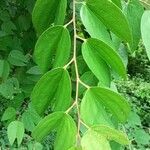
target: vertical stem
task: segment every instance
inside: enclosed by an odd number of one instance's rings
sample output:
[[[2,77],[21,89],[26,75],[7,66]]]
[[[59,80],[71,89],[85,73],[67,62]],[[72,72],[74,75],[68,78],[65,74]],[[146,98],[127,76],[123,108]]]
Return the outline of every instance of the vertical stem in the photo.
[[[77,58],[76,60],[77,54],[77,39],[76,24],[76,4],[75,0],[73,0],[73,21],[74,35],[74,40],[73,45],[74,43],[73,48],[73,56],[75,68],[76,76],[76,94],[75,99],[77,111],[78,122],[78,126],[77,130],[78,129],[77,137],[77,141],[78,143],[78,139],[80,138],[80,114],[78,101],[79,87],[79,75],[77,63]]]

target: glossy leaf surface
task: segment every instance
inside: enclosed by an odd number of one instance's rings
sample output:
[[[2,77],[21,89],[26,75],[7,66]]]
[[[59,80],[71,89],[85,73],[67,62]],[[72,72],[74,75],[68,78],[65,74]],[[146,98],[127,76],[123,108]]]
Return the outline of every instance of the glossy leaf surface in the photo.
[[[34,54],[35,60],[36,62],[43,72],[44,72],[48,71],[51,67],[53,68],[60,67],[64,66],[67,62],[70,55],[70,51],[71,45],[70,36],[68,30],[62,26],[54,26],[56,27],[51,27],[44,32],[39,38],[35,46]]]
[[[56,68],[58,69],[54,69],[48,72],[44,75],[41,78],[37,83],[32,92],[31,97],[32,103],[36,110],[39,114],[43,114],[46,109],[50,106],[51,106],[51,109],[55,111],[62,110],[66,110],[69,106],[71,102],[71,83],[69,75],[67,71],[62,68]]]

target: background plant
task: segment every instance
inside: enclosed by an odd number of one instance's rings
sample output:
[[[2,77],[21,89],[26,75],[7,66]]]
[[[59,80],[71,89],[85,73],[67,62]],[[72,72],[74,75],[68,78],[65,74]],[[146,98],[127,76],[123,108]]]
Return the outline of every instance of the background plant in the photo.
[[[76,133],[82,137],[81,144],[82,146],[89,147],[87,141],[90,135],[92,136],[94,141],[99,145],[109,147],[108,143],[105,136],[110,136],[109,138],[115,139],[118,142],[123,144],[123,141],[118,141],[117,134],[122,134],[107,127],[115,123],[115,128],[121,129],[123,127],[117,124],[116,118],[122,122],[127,117],[121,117],[113,111],[112,105],[115,103],[106,104],[106,102],[102,104],[97,102],[98,98],[93,101],[93,95],[97,94],[97,90],[101,92],[107,92],[107,96],[112,95],[118,99],[118,100],[123,98],[103,86],[109,87],[112,79],[118,80],[118,74],[122,77],[126,78],[124,66],[127,64],[127,55],[126,50],[129,46],[127,47],[122,44],[120,39],[110,32],[107,31],[103,23],[124,41],[129,41],[130,31],[125,33],[121,28],[117,28],[113,25],[109,24],[110,18],[101,23],[97,16],[91,12],[91,8],[95,11],[91,6],[90,10],[87,6],[83,5],[81,9],[81,18],[86,28],[85,32],[81,21],[79,13],[82,3],[78,2],[72,11],[71,1],[66,2],[66,1],[56,9],[50,9],[50,5],[53,8],[57,3],[51,1],[51,4],[42,6],[40,2],[37,1],[33,12],[33,22],[34,26],[37,31],[38,40],[35,47],[33,60],[38,64],[38,68],[32,61],[32,51],[27,52],[23,50],[27,57],[28,61],[21,56],[20,52],[16,51],[11,52],[8,60],[12,65],[16,66],[16,60],[15,63],[11,56],[15,56],[19,55],[18,58],[22,57],[23,62],[18,63],[26,65],[18,68],[23,70],[21,75],[17,72],[17,78],[14,72],[9,73],[12,77],[16,77],[16,82],[21,77],[18,83],[20,83],[20,89],[18,93],[13,93],[13,101],[15,106],[9,103],[8,108],[3,115],[2,120],[8,120],[8,135],[10,143],[13,144],[13,140],[18,139],[18,146],[24,135],[17,137],[12,136],[16,133],[10,134],[9,128],[15,129],[18,124],[18,121],[11,122],[17,117],[21,127],[20,132],[24,125],[27,132],[27,141],[31,139],[30,134],[33,130],[32,134],[35,139],[41,141],[42,136],[49,134],[51,129],[52,134],[49,138],[55,141],[54,147],[57,149],[63,145],[65,150],[67,149],[75,144],[75,141]],[[133,36],[133,44],[130,43],[130,51],[137,49],[138,42],[140,39],[140,33],[137,37],[135,33],[140,30],[140,17],[143,12],[143,7],[136,1],[128,3],[127,12],[125,8],[124,12],[127,16]],[[52,11],[50,15],[52,26],[41,35],[40,34],[50,25],[44,26],[48,23],[44,21],[47,16],[43,16],[40,12],[36,13],[36,8],[42,10],[42,7],[46,7],[45,11]],[[17,100],[20,104],[17,109],[17,110],[21,109],[21,113],[15,112],[16,100],[14,100],[21,93],[26,96]],[[74,140],[70,140],[65,144],[60,142],[59,138],[63,138],[64,133]],[[64,19],[66,5],[63,4],[67,4],[67,12],[65,28],[61,25]],[[122,26],[128,28],[124,15],[121,13]],[[38,81],[31,95],[32,104],[29,104],[29,97],[34,84]],[[41,147],[40,143],[30,142],[31,148],[35,146]],[[83,135],[87,129],[92,126],[96,123],[96,127],[92,127],[93,131],[88,131],[86,135]],[[85,94],[85,90],[92,86],[96,86],[97,85],[102,87],[93,88]],[[110,60],[105,56],[108,51],[112,53],[108,54],[113,58],[114,62]],[[112,149],[122,148],[119,145],[115,146],[111,143]],[[43,112],[46,117],[41,121],[35,129],[34,128],[37,123],[43,118]],[[102,137],[97,142],[97,133],[95,136],[95,131]],[[89,38],[89,33],[94,39],[90,39],[85,42],[85,38]],[[94,42],[94,49],[97,49],[96,54],[91,50]],[[135,18],[135,9],[139,13],[138,18]],[[69,133],[65,131],[66,126],[71,128]],[[98,107],[103,115],[100,116],[91,112],[100,113]],[[64,111],[73,117],[73,119],[68,115],[58,111]],[[60,13],[58,8],[64,9],[64,13]],[[42,76],[43,72],[46,72],[51,69],[53,70]],[[112,138],[106,131],[113,132]],[[13,114],[11,118],[7,118],[10,113]],[[25,6],[25,12],[27,8],[26,3],[22,2]],[[81,43],[84,42],[81,54]],[[43,21],[42,24],[39,20],[42,16]],[[32,25],[30,29],[32,33],[34,33]],[[73,121],[77,122],[77,130]],[[74,41],[69,35],[69,31],[71,36],[74,36]],[[49,108],[45,110],[49,102],[50,102]],[[50,125],[46,128],[45,128],[46,122]],[[135,28],[134,21],[136,21],[137,25]],[[53,26],[53,22],[59,26]],[[105,129],[106,133],[102,133],[103,129]],[[2,65],[4,66],[8,69],[8,65]],[[110,67],[112,68],[111,75],[110,74]],[[119,70],[116,64],[120,65]],[[127,109],[123,109],[127,114]],[[55,18],[52,14],[56,13]],[[81,107],[80,115],[79,112],[79,108]],[[100,51],[100,48],[106,52]],[[120,3],[116,4],[121,7]],[[51,68],[63,67],[56,69]],[[114,117],[110,116],[115,113]],[[126,6],[125,2],[122,6]],[[115,9],[115,5],[111,4]],[[5,92],[1,92],[3,96]],[[104,95],[99,95],[96,97],[103,96]],[[41,117],[36,113],[38,112],[41,116]],[[80,141],[78,137],[76,141]],[[71,45],[74,46],[71,50]],[[85,109],[89,106],[90,109]],[[106,96],[104,100],[108,99]],[[95,111],[88,111],[92,109]],[[105,126],[98,126],[100,124]],[[80,99],[84,96],[83,100]],[[42,128],[46,129],[45,132]],[[74,17],[72,18],[72,12]],[[74,32],[73,29],[77,29]],[[4,79],[6,76],[4,73]],[[27,82],[21,82],[25,80]],[[66,99],[63,102],[62,99]],[[23,102],[21,107],[21,101]],[[59,121],[59,127],[57,124]],[[136,19],[138,19],[138,24]],[[69,60],[71,61],[67,64]],[[39,80],[41,76],[43,77]],[[56,136],[56,138],[51,138]],[[34,38],[36,40],[35,35]]]

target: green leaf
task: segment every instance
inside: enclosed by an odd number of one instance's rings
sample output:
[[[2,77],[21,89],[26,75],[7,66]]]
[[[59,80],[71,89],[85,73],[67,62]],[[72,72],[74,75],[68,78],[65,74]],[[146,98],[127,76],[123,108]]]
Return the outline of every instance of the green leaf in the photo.
[[[22,121],[23,123],[25,128],[29,131],[33,131],[33,130],[35,126],[41,119],[40,117],[32,107],[30,106],[27,111],[25,111],[22,115]]]
[[[35,67],[31,67],[26,73],[36,75],[41,75],[42,74],[41,71],[38,66],[33,66]]]
[[[76,125],[74,121],[71,116],[70,116],[66,114],[65,114],[61,121],[57,130],[57,134],[54,147],[55,150],[68,150],[68,148],[69,148],[76,144],[76,136],[77,132]]]
[[[38,141],[40,141],[49,134],[52,130],[56,129],[58,125],[59,125],[61,120],[64,115],[64,113],[62,112],[55,112],[47,116],[38,123],[38,124],[34,129],[32,133],[33,138],[34,138]]]
[[[54,147],[55,150],[67,150],[71,147],[75,145],[76,140],[76,136],[77,132],[76,125],[73,119],[68,115],[62,112],[56,112],[47,116],[42,120],[39,123],[34,130],[32,134],[33,137],[38,141],[40,141],[52,131],[57,131],[57,134],[55,142]]]
[[[4,121],[9,120],[13,118],[15,118],[16,114],[16,110],[12,107],[8,107],[3,114],[1,121]]]
[[[33,10],[32,17],[33,24],[36,30],[39,35],[45,30],[53,23],[56,25],[62,25],[64,22],[66,10],[67,4],[67,0],[44,0],[46,1],[41,0],[37,0],[35,6]]]
[[[141,27],[142,39],[145,46],[146,50],[149,60],[150,60],[150,11],[148,10],[146,11],[145,11],[142,17],[141,23]]]
[[[101,0],[101,2],[98,1],[100,0],[86,0],[86,4],[87,6],[104,25],[119,37],[123,40],[129,43],[133,42],[132,41],[132,36],[128,21],[127,20],[123,13],[119,7],[117,7],[114,3],[109,0]]]
[[[6,80],[9,74],[10,68],[10,67],[7,61],[3,60],[0,60],[0,78],[2,78],[2,80]]]
[[[56,67],[60,67],[64,66],[67,62],[70,55],[71,42],[69,33],[67,29],[65,27],[61,26],[53,26],[55,27],[51,27],[44,32],[39,38],[36,44],[34,52],[34,55],[36,63],[39,65],[40,69],[44,72],[48,71],[51,67],[55,68]]]
[[[118,53],[102,41],[92,38],[91,38],[87,40],[83,43],[82,50],[83,56],[85,60],[90,67],[89,67],[98,78],[105,81],[104,83],[109,83],[110,81],[110,74],[108,68],[104,62],[106,62],[108,66],[110,66],[112,70],[113,70],[117,73],[123,78],[126,79],[126,70],[121,58],[120,57]],[[102,65],[103,69],[104,70],[98,71]],[[99,63],[101,64],[98,64]]]
[[[111,128],[107,126],[101,125],[97,125],[95,126],[94,126],[90,129],[92,130],[96,132],[96,133],[101,135],[106,138],[106,139],[115,141],[120,144],[125,145],[129,144],[130,143],[128,139],[126,134],[122,132],[115,129]]]
[[[71,83],[70,79],[69,74],[67,71],[62,68],[56,68],[58,69],[54,69],[48,72],[44,75],[41,78],[35,86],[32,92],[31,97],[32,103],[36,110],[39,114],[43,114],[44,112],[49,106],[50,105],[52,110],[56,111],[60,110],[64,111],[65,110],[70,106],[71,100]]]
[[[11,145],[13,145],[13,144],[15,140],[16,139],[17,139],[18,147],[20,145],[24,136],[24,126],[22,122],[18,121],[14,121],[10,123],[7,129],[8,138]]]
[[[108,86],[110,86],[111,78],[110,69],[108,65],[106,63],[97,52],[95,48],[93,52],[90,46],[89,46],[87,42],[85,43],[84,43],[82,47],[82,51],[83,57],[85,61],[90,69],[95,75],[102,85],[110,87]]]
[[[122,0],[112,0],[112,2],[116,4],[119,8],[122,8],[121,1]]]
[[[96,38],[103,41],[109,45],[112,45],[112,43],[109,32],[108,32],[106,27],[104,25],[95,15],[86,5],[83,5],[81,8],[80,14],[81,18],[82,21],[87,31],[90,35],[92,38]]]
[[[89,92],[86,92],[81,102],[81,107],[80,109],[81,117],[85,123],[91,126],[93,125],[100,124],[113,126],[110,120],[110,118],[106,111],[104,107],[99,101],[95,95],[93,95]]]
[[[82,137],[81,142],[82,148],[85,150],[111,150],[108,140],[104,137],[100,135],[99,135],[95,132],[91,130],[87,131],[85,135]]]
[[[124,98],[117,93],[109,89],[100,87],[94,87],[89,89],[88,89],[83,99],[83,101],[81,105],[82,115],[83,116],[87,117],[86,116],[90,109],[86,111],[82,110],[86,107],[86,104],[88,108],[90,104],[91,104],[93,108],[94,109],[92,110],[97,109],[94,111],[97,113],[98,111],[98,113],[101,112],[97,110],[98,108],[95,107],[100,107],[100,105],[98,106],[96,106],[97,102],[98,102],[111,112],[119,122],[123,122],[122,123],[126,121],[128,117],[130,110],[130,108],[128,104]],[[90,103],[92,103],[91,101],[93,100],[93,104]],[[100,114],[96,114],[97,115],[102,115]],[[105,115],[103,111],[104,117]],[[90,118],[91,120],[91,117]]]
[[[82,148],[80,147],[72,147],[67,150],[82,150]]]
[[[8,61],[13,65],[18,66],[26,66],[26,65],[28,61],[28,60],[22,52],[18,50],[12,50],[9,55],[8,57]]]
[[[138,0],[132,0],[130,1],[129,2],[129,3],[127,7],[127,16],[130,26],[132,30],[133,39],[133,43],[131,47],[133,52],[134,51],[137,49],[139,41],[140,41],[141,35],[140,28],[141,18],[144,11],[144,8],[143,8]]]

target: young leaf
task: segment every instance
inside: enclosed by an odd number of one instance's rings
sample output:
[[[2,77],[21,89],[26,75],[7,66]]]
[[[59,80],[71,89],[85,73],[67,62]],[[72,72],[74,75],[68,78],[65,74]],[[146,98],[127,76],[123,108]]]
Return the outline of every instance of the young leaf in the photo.
[[[99,87],[95,87],[88,89],[83,99],[83,103],[81,104],[82,116],[85,117],[87,112],[82,109],[86,107],[85,104],[89,105],[90,101],[93,100],[93,103],[96,101],[98,102],[105,107],[116,117],[118,121],[123,123],[124,122],[127,120],[130,110],[130,108],[128,104],[124,98],[118,94],[113,91],[110,90],[110,89]],[[93,104],[93,106],[95,105]]]
[[[38,123],[38,124],[34,129],[32,133],[33,138],[35,138],[38,142],[39,140],[39,142],[53,130],[57,128],[57,127],[60,123],[61,119],[63,118],[64,114],[63,112],[55,112],[47,116]]]
[[[35,47],[34,54],[35,60],[38,65],[43,72],[44,72],[48,71],[51,67],[55,68],[56,67],[60,67],[64,66],[67,62],[70,55],[71,42],[69,33],[67,29],[62,26],[55,26],[47,29],[39,38],[37,42]]]
[[[76,136],[77,132],[76,125],[74,121],[71,116],[70,116],[66,114],[65,114],[62,119],[57,130],[57,134],[55,142],[54,147],[55,150],[68,150],[68,148],[73,147],[71,146],[75,145],[76,141]]]
[[[66,10],[67,4],[67,0],[43,0],[37,0],[35,6],[33,10],[32,17],[33,24],[36,30],[39,35],[45,30],[53,23],[56,25],[62,25],[64,22]]]
[[[85,135],[82,137],[81,142],[82,148],[85,150],[111,150],[111,148],[107,139],[104,137],[100,135],[99,135],[95,132],[91,130],[90,130],[88,131],[87,131]]]
[[[80,13],[81,19],[87,31],[90,35],[92,38],[96,38],[103,41],[109,45],[113,46],[112,45],[112,43],[109,32],[108,32],[106,27],[104,25],[96,16],[87,6],[88,5],[83,5],[81,8],[81,9]]]
[[[102,62],[100,61],[104,60],[111,68],[113,70],[117,73],[122,77],[125,79],[126,79],[126,70],[121,58],[120,57],[116,52],[115,50],[114,50],[102,41],[92,38],[89,39],[83,43],[82,50],[83,56],[88,65],[92,67],[89,68],[92,69],[94,74],[98,76],[101,76],[106,80],[106,78],[108,82],[110,79],[108,71],[106,71],[106,69],[108,70],[105,64],[105,67],[103,63],[102,67],[103,65],[103,71],[105,68],[105,72],[99,72],[99,75],[97,73],[99,69],[99,67],[97,67],[99,61],[102,65]],[[92,63],[93,66],[91,66],[91,61]],[[108,72],[107,73],[107,74],[104,73]]]
[[[35,86],[31,94],[31,97],[32,103],[36,110],[39,114],[43,114],[46,109],[47,109],[50,104],[51,106],[51,107],[54,111],[61,110],[63,111],[67,109],[69,106],[71,102],[71,83],[70,79],[69,74],[67,71],[62,68],[56,68],[58,69],[54,69],[48,72],[44,75],[41,78]]]
[[[141,27],[142,39],[145,46],[146,50],[149,60],[150,60],[150,11],[148,10],[146,11],[145,11],[142,17],[141,23]]]
[[[144,10],[139,1],[137,0],[131,0],[133,1],[129,1],[129,3],[127,7],[127,16],[130,26],[132,30],[133,39],[133,43],[131,47],[133,52],[134,51],[137,49],[139,41],[140,41],[141,35],[140,28],[141,18],[144,11]]]
[[[96,15],[99,20],[101,20],[104,25],[119,37],[123,40],[129,43],[133,42],[132,41],[132,36],[128,21],[127,20],[126,18],[119,7],[117,7],[114,3],[109,0],[101,0],[101,2],[98,1],[100,0],[86,0],[86,4],[89,9]]]
[[[94,126],[90,129],[92,130],[96,132],[96,133],[101,135],[106,138],[106,139],[115,141],[120,144],[125,145],[129,144],[129,141],[126,134],[120,131],[114,129],[107,126],[99,125],[95,125],[97,126]]]
[[[7,132],[9,141],[12,146],[14,142],[15,140],[16,139],[17,139],[18,147],[20,145],[24,136],[24,126],[22,122],[18,121],[14,121],[12,122],[8,125]]]
[[[40,141],[46,136],[53,130],[57,131],[57,134],[55,142],[54,147],[55,150],[67,150],[71,147],[75,145],[76,139],[76,131],[77,133],[76,125],[73,119],[68,115],[62,112],[56,112],[47,116],[42,120],[39,123],[34,130],[32,134],[33,137],[38,141]]]

